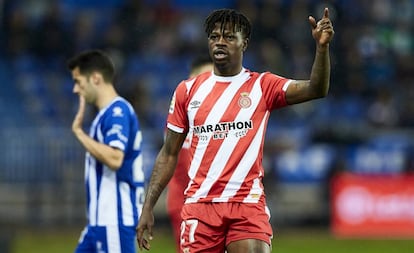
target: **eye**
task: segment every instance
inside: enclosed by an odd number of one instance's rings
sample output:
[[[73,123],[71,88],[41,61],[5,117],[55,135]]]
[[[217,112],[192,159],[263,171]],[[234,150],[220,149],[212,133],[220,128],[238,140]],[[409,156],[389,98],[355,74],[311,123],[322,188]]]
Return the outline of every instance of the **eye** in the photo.
[[[218,39],[218,36],[214,34],[210,34],[210,36],[208,37],[210,40],[214,40],[214,41]]]
[[[225,37],[227,41],[233,41],[235,38],[236,37],[232,34],[228,34],[230,35],[226,35]]]

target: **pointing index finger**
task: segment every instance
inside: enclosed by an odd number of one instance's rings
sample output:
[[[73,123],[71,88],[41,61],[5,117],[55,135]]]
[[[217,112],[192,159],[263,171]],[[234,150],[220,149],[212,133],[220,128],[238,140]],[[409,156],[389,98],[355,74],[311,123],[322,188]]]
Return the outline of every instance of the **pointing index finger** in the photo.
[[[324,14],[323,18],[329,18],[329,9],[326,7],[324,10]]]

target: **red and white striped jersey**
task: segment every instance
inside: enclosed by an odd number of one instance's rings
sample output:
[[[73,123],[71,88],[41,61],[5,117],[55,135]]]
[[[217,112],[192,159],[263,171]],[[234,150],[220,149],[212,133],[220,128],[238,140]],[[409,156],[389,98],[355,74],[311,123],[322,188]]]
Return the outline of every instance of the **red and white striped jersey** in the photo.
[[[264,174],[262,163],[264,137],[269,116],[271,110],[286,106],[285,93],[291,80],[267,72],[263,73],[252,72],[243,68],[239,74],[229,77],[216,76],[213,72],[204,73],[192,79],[182,81],[177,87],[172,98],[168,118],[167,127],[176,132],[183,133],[190,130],[193,132],[191,141],[190,154],[191,162],[188,169],[189,183],[185,191],[186,203],[203,202],[228,202],[265,203],[265,199],[262,181]]]

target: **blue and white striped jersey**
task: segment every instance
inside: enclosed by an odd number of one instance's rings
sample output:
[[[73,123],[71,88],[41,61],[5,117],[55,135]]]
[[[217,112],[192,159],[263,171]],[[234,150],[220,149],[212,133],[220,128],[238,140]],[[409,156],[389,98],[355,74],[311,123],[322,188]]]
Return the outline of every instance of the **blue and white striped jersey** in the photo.
[[[123,98],[117,97],[111,104],[99,111],[91,125],[89,135],[97,141],[119,149],[124,152],[124,160],[120,169],[115,172],[91,156],[89,152],[86,153],[85,162],[85,180],[87,200],[87,214],[89,225],[94,226],[116,225],[133,226],[137,225],[144,198],[144,183],[143,162],[141,149],[142,135],[140,128],[138,119],[131,104]]]

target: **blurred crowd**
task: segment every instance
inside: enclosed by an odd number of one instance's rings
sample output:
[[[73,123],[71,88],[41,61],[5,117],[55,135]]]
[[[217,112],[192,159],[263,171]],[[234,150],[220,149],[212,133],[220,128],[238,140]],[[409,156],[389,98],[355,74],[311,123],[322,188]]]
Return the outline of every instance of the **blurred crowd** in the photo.
[[[160,142],[171,95],[178,82],[186,78],[192,57],[200,53],[207,53],[206,36],[203,27],[204,18],[212,10],[218,8],[235,8],[245,13],[253,23],[253,33],[245,58],[245,67],[257,71],[271,71],[283,76],[298,79],[308,78],[314,55],[315,47],[308,22],[308,15],[321,18],[324,7],[329,7],[336,34],[331,47],[332,72],[330,93],[327,98],[281,110],[271,116],[269,126],[265,161],[271,168],[281,160],[273,161],[273,153],[289,149],[299,149],[308,144],[329,143],[341,148],[372,141],[369,137],[378,132],[406,133],[414,124],[414,56],[414,0],[333,0],[329,1],[303,0],[95,0],[86,1],[65,0],[5,0],[1,3],[0,56],[0,97],[1,113],[7,116],[3,124],[39,126],[69,126],[77,106],[72,90],[72,82],[65,65],[66,59],[79,51],[90,48],[101,48],[111,53],[118,69],[117,83],[119,92],[132,102],[145,129],[151,129],[155,136],[145,136]],[[408,142],[407,137],[397,139]],[[408,169],[405,161],[403,170]]]

